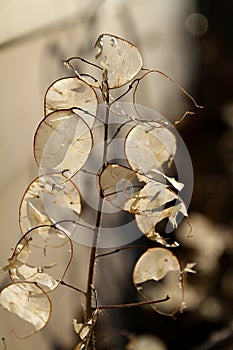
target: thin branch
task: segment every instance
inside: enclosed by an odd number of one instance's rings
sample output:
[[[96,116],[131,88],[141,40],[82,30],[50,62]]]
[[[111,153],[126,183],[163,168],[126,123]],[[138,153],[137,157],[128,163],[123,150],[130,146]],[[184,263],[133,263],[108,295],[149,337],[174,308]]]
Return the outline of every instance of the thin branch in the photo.
[[[96,219],[96,223],[95,228],[93,234],[93,238],[90,256],[89,266],[87,282],[86,302],[85,315],[85,322],[92,318],[92,295],[93,287],[94,271],[96,258],[96,254],[98,238],[100,230],[101,223],[102,217],[102,212],[104,199],[101,194],[101,190],[99,187],[99,198],[98,209]],[[102,164],[102,172],[106,164],[107,158],[108,146],[107,142],[108,138],[108,126],[110,113],[109,102],[109,94],[108,83],[106,79],[105,83],[106,93],[105,100],[106,106],[106,110],[104,128],[104,138]],[[103,95],[103,90],[102,93]]]
[[[98,177],[99,176],[98,172],[97,174],[87,170],[81,168],[80,171],[81,172],[91,175],[97,176]]]
[[[55,223],[51,225],[50,224],[51,228],[53,227],[57,229],[58,224],[59,225],[63,223],[69,223],[69,222],[82,227],[86,228],[90,230],[93,230],[93,227],[90,227],[86,225],[82,224],[75,220],[71,219],[65,219],[58,221]],[[58,228],[60,230],[65,230],[62,228]],[[42,226],[37,226],[40,227]]]
[[[133,82],[129,84],[128,89],[119,96],[114,100],[110,103],[110,106],[121,99],[123,97],[128,94],[128,92],[132,89],[134,84],[137,82],[138,85],[139,81],[141,78],[136,78],[136,79],[132,81]]]
[[[78,292],[83,293],[81,294],[86,295],[86,294],[87,293],[82,290],[67,283],[63,281],[61,281],[60,284],[65,286]]]
[[[191,111],[186,111],[182,117],[181,118],[174,122],[173,126],[175,127],[187,117],[185,116],[191,115],[195,115],[195,112]]]
[[[138,245],[134,246],[127,246],[119,248],[117,248],[114,250],[106,253],[98,254],[97,253],[96,258],[98,258],[108,256],[113,254],[118,253],[124,250],[133,249],[148,249],[148,246]]]
[[[97,120],[103,124],[104,124],[104,121],[97,117],[96,115],[89,112],[80,107],[72,107],[70,108],[76,115],[75,110],[78,110],[86,114],[91,116],[91,118],[92,116],[94,120]]]
[[[147,71],[142,76],[137,79],[134,80],[134,84],[136,81],[136,85],[133,92],[133,102],[134,108],[139,118],[141,118],[141,117],[136,107],[136,94],[140,81],[145,78],[145,77],[151,73],[157,73],[161,75],[171,82],[185,95],[192,101],[195,106],[196,107],[201,109],[204,108],[203,106],[199,105],[193,97],[177,82],[165,73],[159,70],[152,70],[144,68],[142,68],[142,71]],[[192,114],[196,114],[193,112],[188,111],[184,113],[184,114],[181,118],[174,123],[174,127],[175,126],[181,122],[186,116]]]
[[[151,73],[157,73],[163,76],[168,80],[174,84],[193,102],[196,107],[201,109],[204,108],[203,106],[199,105],[198,104],[194,98],[177,82],[165,73],[159,70],[151,70],[146,68],[142,68],[143,71],[147,71],[146,72],[143,76],[138,79],[141,80],[146,76]]]
[[[125,125],[131,122],[132,122],[131,118],[130,120],[128,120],[124,123],[119,126],[114,134],[108,142],[108,145],[110,145],[110,144],[120,131]]]
[[[132,303],[120,304],[115,305],[99,306],[98,308],[99,310],[116,309],[128,308],[141,306],[155,304],[168,301],[170,298],[168,294],[166,297],[161,299],[150,301],[145,301]]]
[[[71,60],[79,60],[90,65],[95,67],[101,70],[102,70],[104,69],[100,66],[81,57],[77,56],[74,56],[66,60],[63,60],[63,63],[69,68],[75,71],[75,70],[71,64],[70,63]]]
[[[113,194],[125,193],[125,192],[127,189],[128,188],[117,191],[114,191],[109,193],[105,195],[106,199],[108,199],[108,197],[115,195]],[[141,189],[144,187],[141,185],[133,185],[130,189]],[[139,192],[135,192],[133,194],[137,193]]]

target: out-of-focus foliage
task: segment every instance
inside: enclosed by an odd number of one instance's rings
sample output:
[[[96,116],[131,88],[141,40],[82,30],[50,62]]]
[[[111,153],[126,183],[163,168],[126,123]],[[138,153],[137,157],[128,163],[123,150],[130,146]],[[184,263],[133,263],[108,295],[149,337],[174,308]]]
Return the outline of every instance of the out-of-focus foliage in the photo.
[[[136,337],[132,337],[132,338],[128,344],[126,350],[167,350],[167,348],[163,342],[157,337],[153,336],[154,335],[144,334],[146,335],[141,335]]]

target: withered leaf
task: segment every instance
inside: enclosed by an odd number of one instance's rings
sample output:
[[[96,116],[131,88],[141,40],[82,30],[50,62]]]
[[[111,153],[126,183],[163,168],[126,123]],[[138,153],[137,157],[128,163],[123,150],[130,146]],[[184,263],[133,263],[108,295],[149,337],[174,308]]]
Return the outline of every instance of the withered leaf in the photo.
[[[181,280],[181,268],[178,260],[171,251],[163,248],[150,248],[141,256],[134,267],[133,276],[133,281],[140,295],[147,300],[158,300],[166,295],[169,295],[169,299],[165,302],[152,304],[154,310],[160,313],[168,315],[172,315],[178,311],[181,308],[183,300],[183,286]]]
[[[196,272],[194,269],[194,268],[196,264],[197,263],[193,262],[191,263],[187,263],[186,266],[185,266],[183,271],[186,273],[191,273],[195,274]]]
[[[151,171],[146,174],[148,178],[152,178],[152,179],[154,178],[150,175],[154,173],[157,174],[161,175],[164,179],[165,179],[176,189],[180,191],[184,186],[185,185],[181,183],[176,180],[175,178],[166,176],[166,175],[157,169],[152,169]]]
[[[89,127],[93,126],[95,120],[93,116],[95,116],[97,111],[98,103],[97,96],[94,89],[88,84],[82,80],[77,77],[72,77],[70,78],[63,78],[56,81],[49,87],[46,93],[44,102],[45,106],[45,114],[46,116],[52,112],[59,110],[72,109],[79,108],[78,113],[85,121]]]
[[[15,314],[32,325],[34,330],[31,334],[27,334],[26,337],[27,337],[41,330],[47,324],[50,317],[51,311],[51,303],[46,293],[38,286],[34,283],[26,282],[22,283],[20,282],[11,284],[2,289],[0,296],[0,303],[2,307]]]
[[[133,194],[131,198],[127,200],[125,204],[124,209],[132,213],[142,215],[147,215],[151,214],[152,215],[159,210],[163,206],[173,200],[178,198],[177,194],[172,191],[166,184],[162,183],[150,178],[146,178],[146,183],[143,188],[139,190],[136,194]],[[142,179],[141,175],[139,179]],[[145,175],[144,178],[145,180]]]
[[[61,111],[56,111],[46,116],[39,125],[36,131],[34,139],[34,155],[36,163],[40,168],[50,172],[55,171],[66,172],[71,177],[77,173],[80,168],[84,165],[91,151],[93,143],[92,133],[84,120],[79,116],[70,110],[59,110]]]
[[[150,239],[162,244],[166,246],[170,246],[167,242],[164,238],[161,237],[160,233],[155,230],[155,226],[164,219],[168,218],[169,222],[171,223],[173,228],[177,227],[177,217],[179,213],[181,213],[185,216],[188,216],[187,211],[185,206],[183,202],[182,201],[178,201],[176,205],[166,208],[162,210],[155,211],[152,213],[148,215],[135,215],[136,222],[140,230]],[[177,246],[177,242],[171,245],[172,246]]]
[[[78,323],[76,319],[74,319],[73,322],[74,329],[75,331],[79,336],[81,340],[84,340],[86,338],[90,331],[90,325],[85,325],[82,323]]]
[[[98,309],[96,309],[93,313],[93,317],[88,320],[87,323],[78,323],[76,319],[73,319],[73,324],[75,332],[78,334],[81,340],[85,340],[88,336],[90,336],[92,329],[94,326],[98,318]]]
[[[40,286],[47,292],[50,291],[54,289],[59,285],[59,281],[55,280],[53,277],[46,273],[41,271],[46,271],[46,267],[33,267],[29,266],[26,264],[16,268],[10,268],[10,276],[13,281],[26,281],[38,283],[36,284]]]
[[[9,263],[5,266],[0,268],[0,271],[3,272],[7,271],[14,268],[16,269],[26,264],[29,258],[30,251],[29,250],[29,245],[27,241],[25,240],[24,242],[18,245],[17,249],[15,249],[14,253],[12,257],[13,258],[8,259]]]
[[[21,230],[23,234],[30,230],[30,229],[39,225],[52,224],[53,222],[70,218],[78,219],[81,209],[81,200],[79,192],[75,185],[71,180],[67,180],[66,177],[61,174],[46,174],[48,175],[43,175],[35,179],[28,187],[21,201],[19,212],[19,221]]]
[[[10,278],[15,282],[35,282],[44,289],[42,290],[48,292],[57,287],[64,276],[71,261],[73,254],[72,242],[68,236],[63,232],[48,225],[45,225],[31,230],[22,237],[16,245],[12,257],[8,266]],[[27,255],[23,261],[19,260],[22,253],[27,249]],[[54,252],[60,258],[56,260],[56,264],[54,261]],[[25,287],[30,286],[32,284],[25,284]]]
[[[108,34],[103,34],[99,36],[95,45],[98,49],[96,56],[96,58],[107,74],[108,86],[111,89],[120,87],[124,85],[133,79],[142,68],[142,58],[140,53],[138,49],[134,45],[127,41],[119,37]]]
[[[176,193],[170,189],[170,186],[165,183],[158,182],[151,176],[151,172],[147,175],[127,168],[123,166],[115,164],[108,164],[100,175],[100,187],[106,199],[110,201],[115,206],[135,215],[136,221],[139,228],[147,237],[164,245],[168,245],[165,239],[163,239],[159,233],[155,231],[155,226],[164,219],[167,217],[173,228],[177,228],[177,217],[179,213],[187,217],[187,211],[184,203]],[[181,189],[184,186],[174,179],[163,175],[164,178],[174,185],[177,189]],[[175,204],[167,208],[163,207],[173,200],[177,200]]]
[[[127,159],[130,165],[133,170],[142,170],[143,172],[147,172],[153,169],[158,169],[166,162],[168,162],[173,159],[176,152],[176,139],[173,133],[169,129],[157,122],[143,123],[145,124],[140,123],[131,129],[126,138],[125,145],[125,151]]]
[[[108,164],[105,168],[101,174],[99,179],[100,183],[100,187],[107,200],[109,200],[112,204],[121,209],[126,210],[125,205],[128,199],[132,197],[135,192],[138,192],[138,188],[139,184],[137,180],[136,173],[123,166],[116,164]]]
[[[180,271],[180,267],[179,263],[177,259],[173,254],[173,253],[166,249],[162,248],[150,248],[140,257],[135,266],[133,274],[133,280],[135,284],[139,284],[145,282],[149,280],[153,280],[158,281],[163,278],[169,271],[173,271],[177,270]]]

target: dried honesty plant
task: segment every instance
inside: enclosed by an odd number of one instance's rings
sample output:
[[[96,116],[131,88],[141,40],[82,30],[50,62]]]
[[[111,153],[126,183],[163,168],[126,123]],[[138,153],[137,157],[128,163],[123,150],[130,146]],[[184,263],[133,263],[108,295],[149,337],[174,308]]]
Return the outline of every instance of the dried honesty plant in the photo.
[[[179,244],[160,232],[159,225],[165,220],[170,231],[175,229],[183,217],[188,218],[186,198],[182,193],[186,185],[180,181],[181,169],[177,169],[176,155],[179,150],[175,126],[187,115],[195,112],[187,112],[173,125],[156,112],[144,109],[136,104],[137,89],[140,82],[150,74],[156,73],[160,74],[173,83],[198,107],[194,99],[179,85],[165,74],[157,70],[150,70],[143,68],[142,58],[138,48],[124,39],[108,34],[101,34],[95,45],[97,50],[96,63],[91,63],[80,57],[73,57],[63,62],[72,71],[74,76],[60,79],[51,84],[45,95],[44,104],[44,118],[37,128],[34,139],[34,155],[40,174],[27,188],[21,202],[19,212],[19,222],[22,236],[17,243],[7,265],[1,268],[1,272],[8,271],[12,283],[3,288],[0,294],[0,305],[32,325],[32,331],[28,336],[41,330],[48,322],[51,312],[50,293],[61,284],[73,257],[73,244],[78,242],[90,246],[90,255],[86,291],[80,291],[85,298],[83,323],[73,322],[75,331],[79,337],[79,342],[75,349],[94,349],[93,340],[94,329],[102,310],[146,305],[150,305],[154,310],[163,314],[172,315],[181,310],[184,304],[183,273],[191,269],[183,268],[169,247],[175,247]],[[100,306],[94,284],[95,264],[98,258],[115,253],[121,249],[132,248],[127,244],[139,237],[132,234],[120,242],[113,238],[116,226],[112,226],[108,213],[119,215],[123,211],[135,216],[138,232],[153,242],[154,246],[146,250],[136,263],[133,273],[133,282],[143,300],[136,303]],[[96,70],[96,76],[80,72],[80,64]],[[87,177],[94,188],[80,188]],[[59,251],[60,261],[53,261],[53,250]],[[132,92],[132,104],[124,102],[124,98]],[[100,248],[116,248],[101,254]],[[119,223],[118,232],[124,225]],[[125,230],[122,237],[127,237]],[[106,235],[106,221],[108,229]]]

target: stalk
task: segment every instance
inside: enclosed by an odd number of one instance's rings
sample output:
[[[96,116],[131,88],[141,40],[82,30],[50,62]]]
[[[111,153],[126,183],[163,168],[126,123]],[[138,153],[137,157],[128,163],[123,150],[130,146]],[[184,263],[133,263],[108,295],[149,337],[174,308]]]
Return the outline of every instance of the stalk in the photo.
[[[102,212],[104,199],[102,196],[100,188],[99,189],[99,200],[95,226],[93,238],[92,245],[90,253],[90,258],[88,274],[87,283],[86,295],[85,316],[85,324],[92,318],[92,296],[94,277],[95,264],[98,239],[99,236],[102,217]],[[109,101],[109,94],[107,88],[106,99],[105,97],[106,107],[105,111],[104,130],[104,139],[102,163],[102,167],[101,171],[103,171],[107,163],[108,138],[108,126],[110,110]]]

